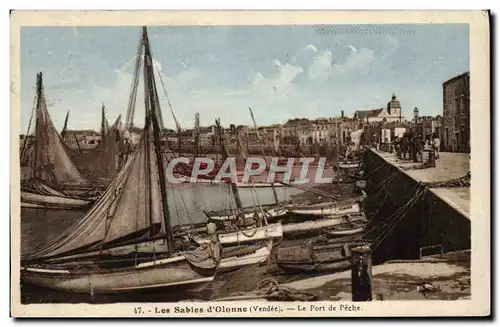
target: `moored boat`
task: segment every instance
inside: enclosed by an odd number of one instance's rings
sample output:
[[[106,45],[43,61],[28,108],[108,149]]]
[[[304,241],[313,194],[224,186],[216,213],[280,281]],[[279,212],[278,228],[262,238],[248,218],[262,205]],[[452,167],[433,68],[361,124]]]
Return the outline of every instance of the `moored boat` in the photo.
[[[327,242],[323,244],[313,244],[299,245],[279,248],[276,259],[278,267],[282,270],[288,272],[324,272],[339,271],[349,269],[352,263],[351,249],[355,247],[365,245],[366,241],[353,241],[348,243],[334,242]]]
[[[48,209],[71,209],[86,208],[96,200],[95,195],[89,195],[89,185],[92,185],[79,171],[69,156],[58,132],[55,128],[48,111],[43,88],[42,73],[37,73],[36,100],[36,115],[34,151],[22,151],[21,155],[29,156],[20,160],[26,164],[21,182],[21,207]],[[99,189],[94,185],[95,191]]]
[[[354,215],[340,215],[330,216],[320,219],[295,223],[283,224],[283,233],[284,237],[295,237],[304,234],[317,233],[323,230],[331,231],[333,236],[335,231],[340,235],[349,235],[353,230],[358,234],[357,229],[360,228],[363,230],[367,220],[364,214],[358,214]]]
[[[231,232],[224,231],[217,234],[218,242],[223,246],[250,243],[263,240],[281,239],[283,235],[283,231],[281,223],[277,223],[259,227],[256,226],[248,228],[242,229],[238,229],[237,231]],[[196,244],[207,244],[211,242],[210,237],[194,235],[190,237]]]
[[[33,192],[25,191],[21,191],[22,207],[25,208],[52,209],[65,209],[69,210],[78,209],[83,209],[90,208],[95,199],[72,197],[61,193],[56,195],[42,194]]]
[[[273,204],[269,205],[263,205],[259,207],[251,206],[253,207],[245,207],[239,210],[238,209],[230,210],[232,209],[214,211],[210,211],[204,212],[210,220],[215,222],[220,221],[225,221],[234,220],[242,218],[247,219],[257,218],[259,219],[264,218],[269,221],[282,217],[287,214],[287,209],[279,204]]]
[[[361,162],[359,161],[344,161],[338,163],[338,167],[341,169],[356,169],[360,167],[361,166]]]
[[[144,56],[139,52],[137,64],[144,58],[146,123],[137,149],[111,183],[104,194],[78,222],[51,242],[21,256],[21,278],[23,282],[69,292],[86,293],[110,293],[168,287],[176,285],[190,285],[212,281],[220,261],[220,245],[216,241],[201,245],[194,250],[182,251],[175,250],[170,222],[165,171],[165,163],[162,156],[160,128],[158,121],[159,103],[157,95],[151,56],[146,28],[144,27],[139,49],[144,49]],[[139,244],[143,244],[145,248],[139,251]],[[152,252],[146,249],[152,248]]]
[[[326,202],[314,204],[295,205],[291,205],[287,206],[288,212],[298,215],[323,216],[339,215],[348,214],[353,214],[360,213],[361,209],[359,204],[356,200],[352,202],[345,203],[339,202]]]
[[[219,272],[227,272],[233,270],[238,269],[242,267],[261,264],[267,262],[270,256],[273,245],[273,241],[268,241],[267,243],[261,244],[238,246],[234,248],[229,247],[222,249],[222,258],[217,270]]]

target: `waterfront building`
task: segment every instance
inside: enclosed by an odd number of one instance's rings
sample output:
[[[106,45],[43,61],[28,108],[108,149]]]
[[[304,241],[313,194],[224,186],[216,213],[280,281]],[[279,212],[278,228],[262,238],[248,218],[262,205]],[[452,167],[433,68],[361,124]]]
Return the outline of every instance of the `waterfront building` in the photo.
[[[441,143],[443,151],[460,152],[470,152],[470,87],[469,82],[470,76],[469,72],[465,72],[448,80],[443,83],[443,100],[442,139]]]

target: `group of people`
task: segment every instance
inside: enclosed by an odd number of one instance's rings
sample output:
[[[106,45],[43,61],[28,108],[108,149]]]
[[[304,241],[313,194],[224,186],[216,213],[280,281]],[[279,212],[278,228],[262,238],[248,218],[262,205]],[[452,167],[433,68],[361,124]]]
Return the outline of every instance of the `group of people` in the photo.
[[[417,136],[412,133],[404,133],[402,137],[397,136],[394,138],[393,145],[396,151],[398,158],[405,159],[413,159],[414,161],[423,162],[423,154],[424,150],[432,151],[434,159],[439,159],[440,140],[437,135],[433,135],[431,140],[428,139],[424,141],[423,137],[420,135]]]

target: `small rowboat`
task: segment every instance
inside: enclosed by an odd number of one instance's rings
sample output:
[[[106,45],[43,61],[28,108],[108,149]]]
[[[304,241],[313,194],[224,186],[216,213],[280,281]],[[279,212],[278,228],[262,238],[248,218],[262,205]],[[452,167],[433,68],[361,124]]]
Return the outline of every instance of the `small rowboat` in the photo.
[[[362,162],[352,162],[346,161],[348,162],[339,162],[338,167],[341,169],[355,169],[360,167],[361,163]]]
[[[227,272],[233,270],[238,269],[245,266],[253,265],[257,265],[265,262],[269,259],[274,242],[270,241],[265,244],[257,244],[253,246],[247,246],[249,245],[235,247],[223,248],[222,253],[222,259],[218,267],[218,272]]]
[[[326,202],[322,203],[314,204],[296,205],[288,206],[287,208],[289,212],[298,215],[323,216],[341,215],[350,214],[354,214],[362,212],[360,206],[358,202],[347,203],[331,202]]]
[[[322,219],[297,223],[287,224],[283,225],[283,233],[284,237],[291,236],[295,236],[306,233],[313,233],[322,230],[331,231],[333,236],[334,231],[338,232],[337,236],[346,235],[351,235],[350,231],[361,228],[360,232],[364,230],[364,226],[367,220],[364,214],[360,214],[352,216],[348,215],[336,216],[332,216]]]
[[[354,241],[348,243],[332,242],[328,242],[324,244],[309,244],[284,247],[280,247],[277,254],[277,264],[280,269],[289,272],[312,272],[341,271],[351,268],[351,249],[358,246],[365,245],[365,241]]]

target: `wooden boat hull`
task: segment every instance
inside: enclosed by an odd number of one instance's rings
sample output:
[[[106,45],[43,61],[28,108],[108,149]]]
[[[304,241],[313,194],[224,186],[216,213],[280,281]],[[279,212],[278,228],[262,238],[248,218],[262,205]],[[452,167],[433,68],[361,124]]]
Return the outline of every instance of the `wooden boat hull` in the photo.
[[[54,209],[66,209],[68,210],[89,208],[94,202],[94,200],[88,200],[80,198],[75,198],[63,196],[49,195],[45,195],[22,191],[21,194],[21,207],[26,208]]]
[[[360,233],[364,231],[365,230],[365,226],[358,226],[360,227],[351,228],[351,229],[327,230],[325,232],[327,235],[336,237],[345,236],[355,235]]]
[[[283,235],[283,231],[281,223],[276,223],[265,226],[247,229],[248,230],[240,230],[235,232],[223,233],[218,234],[218,239],[220,244],[224,246],[225,245],[243,244],[262,240],[275,239],[281,239]],[[200,237],[194,236],[190,238],[198,244],[205,244],[210,243],[210,239],[207,237]]]
[[[359,242],[322,244],[316,245],[301,245],[279,248],[277,256],[277,264],[280,269],[289,272],[315,272],[338,271],[351,268],[351,255],[350,251],[353,247],[366,244],[362,241]]]
[[[239,188],[258,188],[283,187],[284,185],[280,183],[269,183],[263,182],[247,183],[243,183],[239,182],[235,185]]]
[[[114,293],[136,291],[160,288],[165,288],[180,285],[205,283],[213,280],[215,269],[193,269],[184,256],[179,256],[171,258],[147,262],[140,264],[135,267],[97,271],[86,271],[47,269],[33,268],[27,267],[21,270],[21,278],[23,282],[67,292],[86,293],[92,294],[97,293]]]
[[[251,208],[243,208],[242,213],[245,219],[249,219],[254,218],[255,214],[257,214],[259,218],[265,217],[268,221],[274,219],[285,216],[288,211],[284,208],[280,206],[272,205],[262,206],[262,211],[260,208],[252,206]],[[236,211],[231,211],[227,210],[225,211],[211,212],[207,213],[207,214],[213,222],[219,221],[225,221],[232,220],[236,219]]]
[[[339,163],[338,166],[341,169],[354,169],[359,168],[361,163],[359,162],[348,162],[344,163]]]
[[[340,261],[332,262],[310,263],[311,262],[293,263],[278,263],[278,267],[283,270],[290,273],[318,272],[330,272],[347,270],[351,268],[351,258],[346,258]]]
[[[317,232],[321,230],[330,228],[344,225],[348,225],[347,220],[345,216],[332,216],[324,219],[287,224],[283,225],[283,233],[284,237],[298,235],[306,233],[312,233]],[[332,236],[334,232],[338,232],[338,236],[346,235],[350,235],[358,233],[364,230],[364,226],[346,226],[347,228],[340,229],[331,231]],[[356,217],[349,221],[350,222],[367,221],[363,214],[362,216]]]
[[[350,214],[360,213],[361,209],[359,203],[356,202],[342,205],[334,202],[330,202],[326,203],[317,204],[291,207],[287,208],[289,212],[297,215],[325,216]]]
[[[245,266],[253,265],[257,265],[265,262],[269,259],[271,252],[273,242],[271,241],[268,245],[264,245],[256,250],[242,255],[232,256],[224,258],[224,251],[223,254],[223,258],[220,263],[218,267],[218,272],[226,272],[244,267]]]

